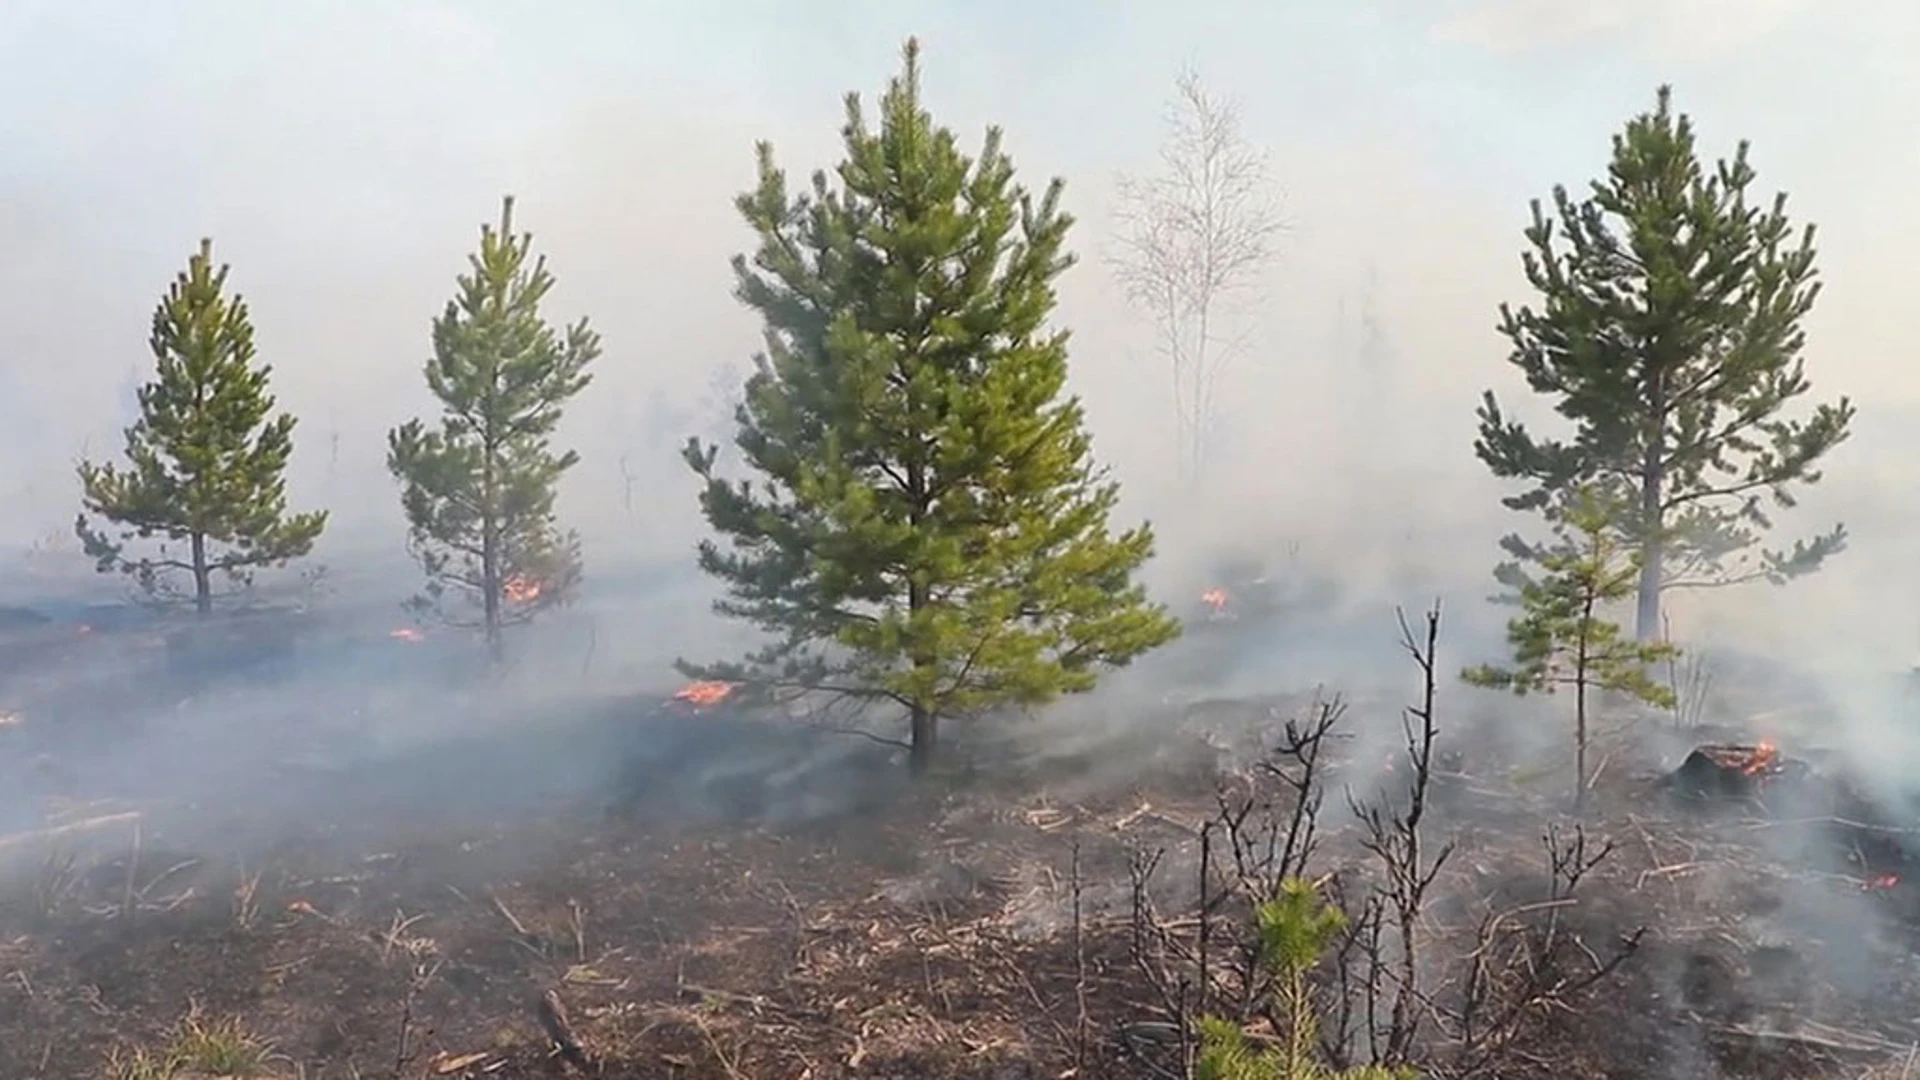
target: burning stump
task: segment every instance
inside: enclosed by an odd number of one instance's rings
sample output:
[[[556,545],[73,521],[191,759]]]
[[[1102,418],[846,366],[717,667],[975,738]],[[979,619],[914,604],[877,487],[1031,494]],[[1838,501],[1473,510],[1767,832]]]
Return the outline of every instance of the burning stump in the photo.
[[[1784,781],[1795,781],[1805,778],[1811,770],[1806,763],[1783,758],[1772,744],[1763,742],[1755,745],[1719,744],[1698,746],[1666,780],[1670,790],[1683,797],[1698,800],[1721,799],[1763,799],[1768,789]]]

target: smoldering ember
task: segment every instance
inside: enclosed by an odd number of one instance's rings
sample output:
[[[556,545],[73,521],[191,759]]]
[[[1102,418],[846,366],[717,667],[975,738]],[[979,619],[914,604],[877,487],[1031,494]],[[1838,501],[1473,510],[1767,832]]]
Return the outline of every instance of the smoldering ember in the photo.
[[[1062,36],[1056,11],[919,8],[686,20],[657,5],[576,5],[564,21],[496,5],[361,4],[352,13],[131,4],[110,21],[47,4],[0,20],[22,81],[0,104],[18,166],[0,177],[22,268],[0,317],[13,469],[0,552],[0,1080],[400,1080],[559,1077],[700,1080],[1920,1080],[1920,678],[1909,645],[1912,320],[1900,319],[1915,219],[1904,194],[1913,5],[1758,5],[1735,21],[1695,0],[1573,17],[1496,0],[1404,9],[1202,2],[1197,14],[1149,5]],[[1195,67],[1140,90],[1192,43]]]

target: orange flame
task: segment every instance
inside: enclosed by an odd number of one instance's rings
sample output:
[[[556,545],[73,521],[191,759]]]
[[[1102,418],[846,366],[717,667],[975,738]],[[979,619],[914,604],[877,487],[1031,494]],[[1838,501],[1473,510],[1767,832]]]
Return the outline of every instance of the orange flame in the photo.
[[[1863,888],[1870,890],[1887,890],[1897,887],[1900,881],[1898,875],[1887,873],[1876,876],[1863,884]]]
[[[722,681],[696,681],[682,688],[673,695],[674,700],[686,702],[697,707],[704,707],[718,704],[726,700],[735,690],[735,684]]]
[[[1217,587],[1206,590],[1201,596],[1201,600],[1216,614],[1223,613],[1227,608],[1229,601],[1228,593],[1223,589]]]
[[[1768,741],[1762,741],[1753,750],[1741,770],[1744,775],[1755,776],[1767,771],[1777,762],[1779,754],[1776,747]]]
[[[542,587],[540,581],[522,574],[516,573],[507,577],[502,584],[503,596],[510,602],[517,604],[529,604],[534,602],[542,595]]]
[[[425,640],[425,633],[415,627],[400,627],[391,631],[389,637],[396,640],[412,643],[420,642]]]

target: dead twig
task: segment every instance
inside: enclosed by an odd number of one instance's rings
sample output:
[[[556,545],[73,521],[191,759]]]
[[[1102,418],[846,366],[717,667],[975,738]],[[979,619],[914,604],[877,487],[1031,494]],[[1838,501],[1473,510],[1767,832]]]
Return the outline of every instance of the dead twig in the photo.
[[[568,903],[571,927],[574,939],[577,962],[585,964],[588,958],[584,924],[584,914],[579,902],[569,898]]]
[[[588,1068],[590,1059],[577,1036],[562,1000],[555,989],[549,988],[542,994],[537,1006],[537,1015],[543,1030],[559,1054],[570,1064],[583,1070]]]
[[[1430,887],[1453,852],[1454,842],[1444,843],[1429,856],[1425,850],[1423,828],[1432,785],[1436,724],[1437,652],[1441,610],[1437,602],[1424,614],[1424,633],[1417,636],[1404,611],[1398,612],[1402,648],[1414,661],[1422,676],[1422,702],[1403,711],[1404,748],[1411,775],[1402,801],[1362,804],[1349,793],[1348,804],[1362,826],[1361,847],[1374,855],[1385,881],[1380,887],[1382,906],[1394,933],[1393,968],[1383,967],[1384,958],[1376,946],[1366,952],[1369,994],[1377,997],[1382,981],[1391,985],[1383,1038],[1374,1063],[1392,1067],[1410,1064],[1424,1013],[1419,985],[1421,942],[1420,924]],[[1370,1016],[1367,1027],[1377,1029],[1381,1021]]]
[[[729,1057],[723,1049],[704,1019],[697,1014],[693,1014],[692,1019],[723,1069],[732,1080],[748,1080],[739,1069],[737,1063],[737,1055]]]
[[[414,1019],[415,1004],[419,994],[437,973],[443,961],[437,958],[430,966],[423,963],[417,963],[413,970],[403,997],[399,1027],[399,1034],[394,1065],[394,1076],[403,1076],[413,1056],[411,1042]]]
[[[129,811],[86,819],[49,828],[0,836],[0,853],[18,847],[27,846],[105,827],[109,825],[140,820],[144,814],[139,811]]]
[[[507,923],[513,931],[513,940],[536,956],[544,959],[547,955],[546,944],[543,938],[529,930],[505,903],[496,892],[489,890],[487,896],[491,906]]]
[[[249,876],[242,867],[240,881],[233,892],[233,914],[236,922],[242,930],[250,930],[258,918],[258,899],[257,895],[261,872],[257,871]]]
[[[139,888],[134,896],[136,900],[144,903],[148,895],[163,882],[180,873],[192,868],[199,866],[202,860],[198,858],[189,858],[174,865],[153,878],[144,886]]]
[[[392,922],[383,938],[381,960],[382,965],[387,963],[395,946],[405,947],[413,943],[404,939],[406,930],[427,916],[423,913],[407,918],[402,911],[396,910]]]

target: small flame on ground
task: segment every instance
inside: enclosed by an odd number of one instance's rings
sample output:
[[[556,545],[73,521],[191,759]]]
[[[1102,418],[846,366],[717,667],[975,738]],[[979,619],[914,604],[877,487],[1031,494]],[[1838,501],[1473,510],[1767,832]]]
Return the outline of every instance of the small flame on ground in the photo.
[[[510,602],[518,604],[528,604],[538,600],[542,592],[542,587],[540,582],[523,574],[516,573],[506,578],[502,585],[503,596]]]
[[[1870,891],[1881,890],[1887,890],[1897,887],[1900,881],[1898,875],[1889,873],[1878,875],[1863,883],[1862,887]]]
[[[686,702],[699,707],[714,705],[726,700],[735,690],[735,684],[722,681],[697,681],[682,688],[673,695],[674,700]]]
[[[1228,593],[1223,589],[1215,587],[1202,592],[1201,599],[1215,614],[1223,613],[1227,608],[1229,601]]]
[[[389,637],[396,640],[408,642],[420,642],[425,640],[425,635],[421,630],[411,627],[400,627],[391,631]]]
[[[6,710],[0,710],[0,728],[11,727],[21,725],[23,718],[19,713]]]
[[[1752,776],[1765,772],[1775,764],[1779,755],[1776,747],[1770,742],[1762,741],[1754,748],[1742,770],[1745,775]]]

